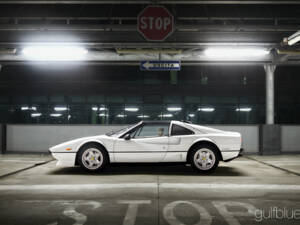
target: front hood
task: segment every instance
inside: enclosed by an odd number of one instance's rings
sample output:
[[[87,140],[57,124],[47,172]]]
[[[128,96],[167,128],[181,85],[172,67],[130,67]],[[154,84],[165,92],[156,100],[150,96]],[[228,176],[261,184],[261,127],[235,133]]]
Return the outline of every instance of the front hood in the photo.
[[[91,136],[80,138],[79,138],[64,142],[60,144],[53,146],[49,148],[50,152],[58,152],[63,151],[63,152],[67,151],[66,148],[70,148],[72,150],[67,150],[71,152],[76,151],[78,145],[81,143],[91,139],[98,139],[102,137],[104,137],[107,135],[99,135],[97,136]]]

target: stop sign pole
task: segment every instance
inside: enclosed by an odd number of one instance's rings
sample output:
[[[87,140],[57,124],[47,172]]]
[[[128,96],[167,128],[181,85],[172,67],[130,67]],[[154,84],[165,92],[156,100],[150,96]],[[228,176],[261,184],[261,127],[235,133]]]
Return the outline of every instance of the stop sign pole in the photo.
[[[164,41],[168,36],[172,34],[174,25],[174,18],[173,16],[165,7],[161,6],[153,5],[149,5],[139,13],[138,17],[137,26],[138,30],[145,39],[149,41]]]

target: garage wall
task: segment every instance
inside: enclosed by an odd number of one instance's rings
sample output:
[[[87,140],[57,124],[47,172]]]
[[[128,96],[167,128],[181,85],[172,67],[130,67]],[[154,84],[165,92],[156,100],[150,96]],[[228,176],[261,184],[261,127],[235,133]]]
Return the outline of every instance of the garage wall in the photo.
[[[112,130],[116,130],[121,129],[125,125],[121,126],[102,126],[96,125],[94,126],[88,125],[39,125],[7,125],[7,152],[11,151],[22,152],[47,152],[50,147],[58,144],[72,139],[77,138],[88,136],[92,136],[106,133]]]
[[[254,153],[258,153],[259,151],[259,125],[235,125],[237,126],[229,125],[223,125],[213,126],[207,125],[214,128],[223,130],[228,131],[235,131],[241,133],[242,137],[242,147],[244,148],[245,152]]]
[[[102,134],[112,130],[116,130],[125,126],[123,125],[55,125],[7,125],[7,152],[47,152],[50,147],[55,145],[72,139],[86,136],[90,136]],[[259,144],[258,135],[259,127],[254,125],[255,126],[236,126],[225,125],[221,126],[210,126],[215,128],[220,129],[231,131],[235,131],[240,132],[243,136],[243,148],[247,151],[245,152],[257,153],[259,148],[258,146]]]
[[[281,127],[281,144],[282,148],[281,149],[282,152],[299,152],[300,150],[300,126],[286,125],[282,126]]]

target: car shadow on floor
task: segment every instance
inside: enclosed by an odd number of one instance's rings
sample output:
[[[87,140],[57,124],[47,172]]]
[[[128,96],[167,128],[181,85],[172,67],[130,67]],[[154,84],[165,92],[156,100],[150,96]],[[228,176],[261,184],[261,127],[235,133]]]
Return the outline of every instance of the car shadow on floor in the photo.
[[[149,164],[151,163],[143,164],[127,164],[121,163],[123,164],[113,164],[109,166],[104,170],[100,172],[90,172],[86,171],[79,167],[72,167],[58,168],[50,172],[49,174],[56,175],[92,175],[100,176],[123,175],[167,175],[172,176],[172,175],[176,176],[180,175],[193,176],[197,176],[201,175],[208,176],[246,176],[237,168],[225,166],[220,166],[213,172],[207,174],[205,173],[200,173],[195,171],[189,166],[184,165],[180,164],[179,165],[175,164]]]

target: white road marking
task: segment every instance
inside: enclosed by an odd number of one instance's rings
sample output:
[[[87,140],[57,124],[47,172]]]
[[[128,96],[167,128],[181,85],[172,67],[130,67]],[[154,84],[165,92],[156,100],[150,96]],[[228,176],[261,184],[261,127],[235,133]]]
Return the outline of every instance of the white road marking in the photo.
[[[24,160],[26,159],[22,160],[16,160],[4,159],[0,159],[0,162],[13,162],[28,163],[36,163],[45,162],[42,160],[38,160],[40,161],[36,160]]]
[[[217,209],[222,216],[229,225],[241,225],[237,219],[234,217],[237,217],[254,216],[255,212],[257,209],[252,205],[248,203],[239,202],[233,201],[213,201],[212,203]],[[237,212],[239,211],[232,212],[227,209],[227,206],[231,207],[235,206],[242,207],[247,209],[247,212]]]
[[[300,190],[300,185],[295,185],[275,184],[242,184],[222,183],[162,183],[158,186],[161,188],[172,188],[193,189],[242,189],[246,190],[250,189],[273,190]]]
[[[76,211],[76,209],[78,206],[85,205],[91,206],[93,210],[94,209],[99,208],[101,205],[101,203],[96,201],[76,200],[55,200],[51,201],[39,200],[28,200],[24,202],[35,203],[47,203],[63,205],[65,206],[65,208],[63,212],[64,215],[74,220],[76,222],[72,224],[75,225],[84,225],[87,220],[87,216],[83,214]],[[57,221],[49,224],[47,225],[57,225],[58,223]]]
[[[123,225],[134,225],[136,220],[137,215],[138,207],[140,204],[151,204],[151,200],[121,200],[117,202],[120,204],[128,204],[128,208],[125,216],[123,221]]]
[[[207,210],[198,204],[188,201],[173,201],[165,206],[163,209],[163,215],[166,221],[171,225],[186,225],[184,224],[178,220],[174,213],[174,209],[177,205],[182,204],[188,205],[196,209],[200,216],[200,218],[198,222],[194,225],[209,225],[212,223],[212,219],[211,215],[207,212]]]
[[[0,191],[19,191],[47,190],[73,190],[80,189],[78,190],[109,189],[123,189],[132,188],[136,189],[145,188],[157,188],[159,184],[155,183],[106,183],[102,184],[71,184],[63,185],[65,184],[42,185],[0,185]],[[182,189],[228,189],[259,190],[285,190],[292,191],[290,190],[300,191],[300,185],[276,184],[242,184],[220,183],[160,183],[158,188],[163,188],[167,189],[171,188]]]

